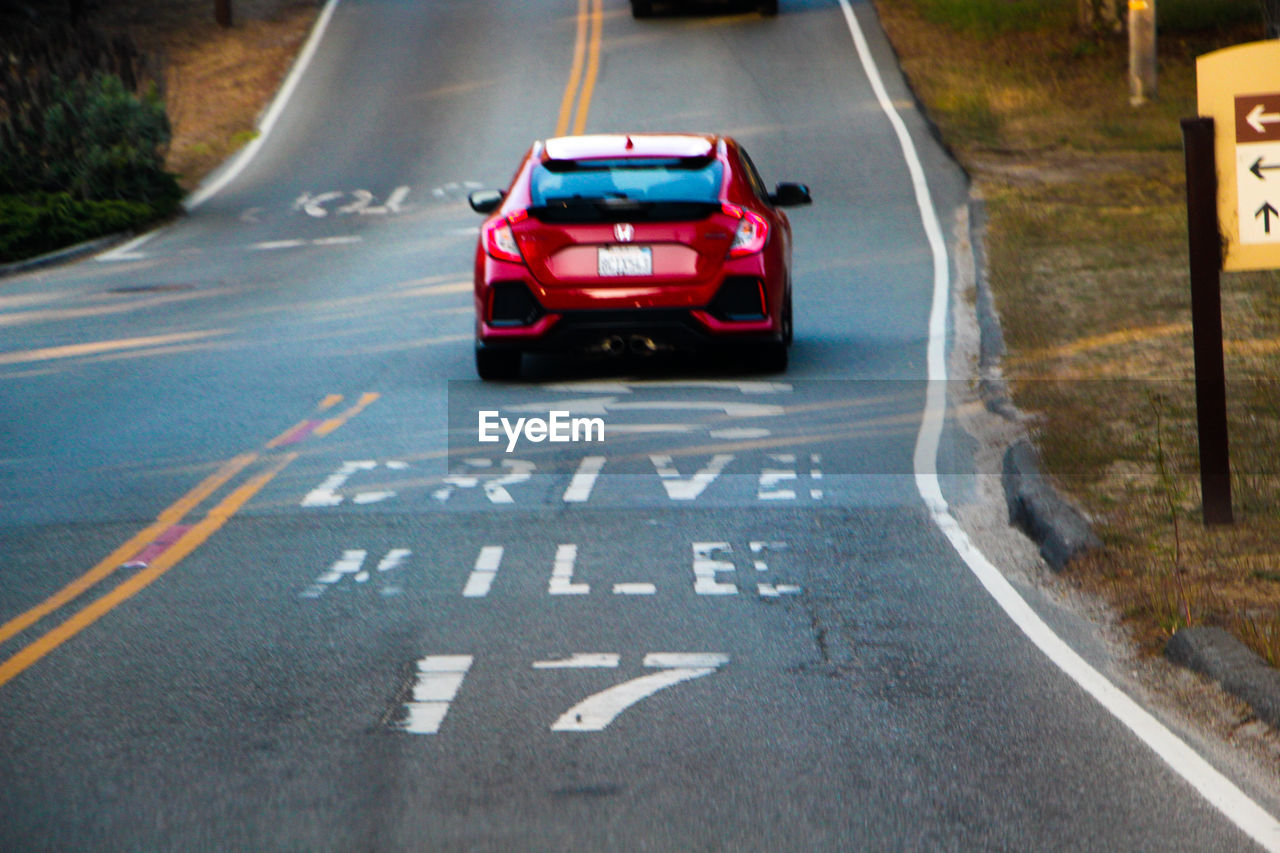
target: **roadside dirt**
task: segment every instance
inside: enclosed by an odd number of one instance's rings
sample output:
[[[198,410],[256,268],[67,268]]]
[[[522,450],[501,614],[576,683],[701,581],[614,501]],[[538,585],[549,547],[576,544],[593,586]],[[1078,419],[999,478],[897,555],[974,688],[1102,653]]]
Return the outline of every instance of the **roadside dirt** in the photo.
[[[215,23],[212,0],[134,0],[130,3],[112,4],[98,12],[93,19],[106,28],[129,33],[142,50],[158,58],[163,70],[166,102],[173,131],[166,163],[185,189],[192,190],[200,179],[253,137],[257,118],[274,96],[306,38],[320,8],[315,0],[233,0],[233,27],[223,28]]]

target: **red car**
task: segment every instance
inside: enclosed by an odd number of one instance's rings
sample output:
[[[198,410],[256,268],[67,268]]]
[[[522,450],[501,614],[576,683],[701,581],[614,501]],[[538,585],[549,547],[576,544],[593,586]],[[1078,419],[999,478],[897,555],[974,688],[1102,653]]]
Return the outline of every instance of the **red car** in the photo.
[[[515,378],[526,351],[582,352],[610,356],[699,349],[710,343],[746,347],[765,369],[784,370],[792,334],[790,261],[792,229],[782,207],[811,203],[808,187],[783,182],[770,194],[743,148],[731,138],[704,134],[607,134],[554,138],[531,146],[507,191],[472,192],[470,206],[488,216],[481,228],[475,259],[476,367],[483,379]]]

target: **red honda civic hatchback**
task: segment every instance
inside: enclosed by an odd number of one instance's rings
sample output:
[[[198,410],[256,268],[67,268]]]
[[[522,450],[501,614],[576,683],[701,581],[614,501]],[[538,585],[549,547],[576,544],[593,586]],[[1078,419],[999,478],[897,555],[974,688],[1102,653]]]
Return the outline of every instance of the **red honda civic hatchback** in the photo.
[[[475,256],[476,367],[483,379],[516,378],[525,352],[554,351],[616,356],[702,349],[710,344],[742,347],[766,370],[785,370],[792,333],[791,288],[791,227],[782,207],[811,203],[807,186],[784,182],[769,193],[744,149],[732,138],[702,134],[604,134],[553,138],[531,146],[507,191],[476,191],[468,197],[472,208],[485,215]]]

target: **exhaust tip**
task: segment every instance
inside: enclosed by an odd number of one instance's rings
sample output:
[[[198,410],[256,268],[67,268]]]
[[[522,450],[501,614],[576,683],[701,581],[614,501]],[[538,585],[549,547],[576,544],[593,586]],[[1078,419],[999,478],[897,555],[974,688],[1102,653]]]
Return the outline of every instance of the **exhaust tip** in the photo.
[[[659,348],[655,341],[647,336],[637,335],[633,335],[629,342],[631,351],[636,354],[641,355],[650,355],[656,352]]]

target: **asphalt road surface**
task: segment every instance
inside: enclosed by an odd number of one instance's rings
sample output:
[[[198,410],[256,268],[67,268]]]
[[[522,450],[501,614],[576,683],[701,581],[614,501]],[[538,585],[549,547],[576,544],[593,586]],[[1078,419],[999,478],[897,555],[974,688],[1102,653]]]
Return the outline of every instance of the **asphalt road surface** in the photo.
[[[947,506],[927,496],[933,453],[918,458],[934,353],[946,344],[928,216],[948,224],[967,187],[915,111],[869,5],[854,7],[886,92],[878,98],[837,0],[785,0],[776,20],[714,7],[635,22],[621,0],[342,0],[260,147],[177,224],[101,257],[0,283],[0,849],[455,849],[464,850],[1247,849],[1275,826],[1236,792],[1209,802],[1218,783],[1157,752],[1043,652],[986,589],[946,528]],[[482,384],[473,379],[470,272],[477,223],[465,192],[505,184],[531,140],[573,130],[713,130],[737,136],[769,180],[811,184],[816,204],[794,212],[796,341],[786,374],[756,374],[730,362],[530,360],[522,383]],[[605,423],[604,442],[478,443],[477,417],[490,409],[513,419],[563,411]],[[949,506],[975,499],[971,441],[948,425],[935,455]],[[933,213],[921,218],[920,187],[885,105],[900,116],[925,176]],[[1274,808],[1274,790],[1247,793]]]

